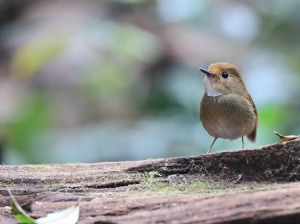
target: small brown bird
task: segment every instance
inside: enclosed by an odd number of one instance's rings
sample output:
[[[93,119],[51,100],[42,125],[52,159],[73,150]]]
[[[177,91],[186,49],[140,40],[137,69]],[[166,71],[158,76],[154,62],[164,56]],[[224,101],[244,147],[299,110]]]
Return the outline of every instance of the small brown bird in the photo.
[[[253,101],[245,86],[239,69],[235,66],[225,62],[218,62],[220,63],[211,64],[208,69],[199,68],[206,76],[204,77],[205,93],[202,99],[200,107],[200,120],[208,133],[215,138],[207,153],[208,154],[213,146],[217,138],[229,139],[233,141],[242,136],[242,148],[244,148],[244,141],[243,137],[245,134],[250,142],[255,142],[256,138],[256,131],[258,123],[257,111]]]

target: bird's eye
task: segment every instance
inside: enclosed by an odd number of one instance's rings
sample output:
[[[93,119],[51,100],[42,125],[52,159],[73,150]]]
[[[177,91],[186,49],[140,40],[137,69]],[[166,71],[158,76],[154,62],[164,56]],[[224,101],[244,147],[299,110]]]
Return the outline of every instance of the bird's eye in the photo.
[[[224,72],[223,74],[222,72],[222,77],[225,79],[227,79],[229,75],[227,74],[229,73]]]

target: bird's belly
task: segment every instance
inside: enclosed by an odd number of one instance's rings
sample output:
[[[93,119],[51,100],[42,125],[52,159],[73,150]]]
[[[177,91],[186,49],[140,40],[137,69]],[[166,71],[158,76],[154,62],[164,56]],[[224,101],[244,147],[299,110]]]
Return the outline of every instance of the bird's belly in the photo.
[[[246,104],[247,101],[229,101],[223,96],[216,98],[204,96],[200,108],[200,119],[205,129],[211,136],[234,140],[240,137],[245,135],[249,135],[254,129],[256,124],[256,117],[254,113],[250,107],[241,106],[242,103]]]
[[[226,118],[225,118],[220,117],[216,119],[206,120],[202,122],[204,127],[206,130],[211,136],[234,140],[244,135],[246,135],[246,133],[243,133],[243,127],[240,126],[232,123],[231,121]]]

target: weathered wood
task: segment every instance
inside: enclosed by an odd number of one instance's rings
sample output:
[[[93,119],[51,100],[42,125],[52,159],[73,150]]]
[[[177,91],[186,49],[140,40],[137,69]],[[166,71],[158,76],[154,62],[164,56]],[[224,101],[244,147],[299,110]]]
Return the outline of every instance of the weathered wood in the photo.
[[[297,181],[300,177],[300,138],[290,141],[256,148],[214,153],[207,155],[202,155],[179,158],[157,159],[132,162],[110,162],[90,164],[51,164],[10,166],[0,165],[0,223],[17,223],[11,214],[9,208],[10,201],[6,186],[10,187],[18,202],[35,218],[44,216],[48,213],[63,209],[75,203],[80,196],[82,200],[80,206],[81,210],[79,223],[298,223],[300,219],[300,184],[290,184],[261,190],[215,195],[203,196],[203,193],[191,193],[186,190],[181,192],[181,186],[185,188],[193,184],[193,181],[207,182],[212,186],[217,185],[224,189],[250,185],[247,189],[260,184],[285,183]],[[156,183],[169,185],[178,185],[178,196],[163,196],[153,193],[148,197],[144,192]]]

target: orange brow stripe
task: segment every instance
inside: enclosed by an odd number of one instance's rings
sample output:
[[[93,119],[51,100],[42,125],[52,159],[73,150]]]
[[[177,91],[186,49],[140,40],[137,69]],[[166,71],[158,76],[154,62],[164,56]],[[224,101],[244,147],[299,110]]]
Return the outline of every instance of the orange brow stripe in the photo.
[[[220,69],[216,68],[218,69],[213,69],[210,71],[214,74],[216,74],[221,73],[221,69]]]

